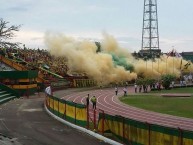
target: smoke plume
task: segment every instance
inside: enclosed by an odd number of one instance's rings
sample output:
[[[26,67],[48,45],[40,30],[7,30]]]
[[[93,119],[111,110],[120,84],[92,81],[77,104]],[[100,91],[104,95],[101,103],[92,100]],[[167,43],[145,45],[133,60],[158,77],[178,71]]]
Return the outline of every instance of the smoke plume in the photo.
[[[114,37],[105,33],[103,35],[103,39],[101,43],[101,52],[96,53],[97,47],[95,43],[88,40],[79,41],[73,38],[65,36],[61,34],[52,34],[50,33],[45,36],[45,42],[51,55],[58,56],[62,56],[68,59],[68,66],[71,72],[79,72],[86,73],[90,78],[94,79],[99,83],[107,84],[110,83],[116,83],[123,82],[136,79],[138,76],[149,77],[157,79],[163,74],[174,74],[179,78],[181,71],[188,62],[186,60],[182,60],[182,58],[170,57],[163,55],[160,59],[149,60],[145,61],[141,59],[138,60],[133,57],[129,51],[120,47]],[[193,67],[189,67],[185,70],[193,72]]]
[[[80,41],[76,40],[73,38],[67,37],[61,34],[47,34],[45,38],[45,42],[51,55],[58,56],[63,56],[67,58],[68,62],[68,66],[71,72],[85,72],[89,77],[94,79],[99,83],[107,84],[109,83],[126,81],[135,79],[137,78],[137,74],[128,70],[125,69],[124,66],[119,65],[115,65],[113,59],[112,54],[119,56],[131,56],[130,55],[127,51],[127,55],[126,54],[123,50],[119,49],[117,42],[110,35],[108,38],[107,34],[104,38],[104,40],[101,45],[102,47],[102,52],[96,53],[97,47],[94,43],[87,40]]]

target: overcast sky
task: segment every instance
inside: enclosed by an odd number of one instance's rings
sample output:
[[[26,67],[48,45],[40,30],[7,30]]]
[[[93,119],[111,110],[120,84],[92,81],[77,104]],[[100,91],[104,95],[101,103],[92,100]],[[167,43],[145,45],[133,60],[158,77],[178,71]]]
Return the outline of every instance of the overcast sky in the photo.
[[[62,33],[68,36],[72,36],[81,39],[100,40],[104,31],[116,38],[120,46],[130,49],[130,51],[139,51],[141,48],[142,22],[143,16],[143,8],[144,0],[0,0],[0,17],[9,22],[16,25],[22,24],[20,31],[15,39],[20,42],[26,44],[27,47],[34,48],[45,48],[44,43],[44,38],[45,32],[53,32]],[[193,51],[193,0],[158,0],[158,15],[159,23],[160,45],[160,49],[164,52],[168,52],[174,47],[178,52],[187,51]]]

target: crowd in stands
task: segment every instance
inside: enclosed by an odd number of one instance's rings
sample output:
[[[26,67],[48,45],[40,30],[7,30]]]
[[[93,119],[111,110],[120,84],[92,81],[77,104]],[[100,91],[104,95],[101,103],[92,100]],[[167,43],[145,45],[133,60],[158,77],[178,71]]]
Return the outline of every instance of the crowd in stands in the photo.
[[[0,48],[0,54],[16,62],[21,63],[26,66],[29,70],[37,69],[43,73],[45,75],[47,75],[48,72],[52,72],[61,76],[65,76],[66,75],[68,70],[67,65],[67,59],[63,57],[57,57],[51,56],[49,52],[47,50],[33,49],[26,48],[24,44],[24,48],[11,49],[13,48],[8,49]],[[47,71],[43,71],[45,70],[49,70]],[[41,68],[43,69],[38,69]]]

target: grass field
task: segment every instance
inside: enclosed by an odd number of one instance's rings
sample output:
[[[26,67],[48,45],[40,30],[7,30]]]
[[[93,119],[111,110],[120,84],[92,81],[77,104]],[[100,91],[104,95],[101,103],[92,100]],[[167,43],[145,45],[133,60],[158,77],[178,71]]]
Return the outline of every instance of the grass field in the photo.
[[[193,94],[193,87],[185,87],[183,88],[175,88],[168,90],[155,91],[149,92],[152,93],[189,93]]]
[[[161,94],[164,93],[188,93],[193,94],[193,88],[178,88],[170,90],[155,91],[148,93],[143,94],[143,93],[133,95],[129,95],[126,97],[121,97],[120,100],[125,103],[129,105],[144,109],[171,115],[180,116],[189,118],[193,118],[193,96],[191,97],[184,98],[172,97],[161,97]]]

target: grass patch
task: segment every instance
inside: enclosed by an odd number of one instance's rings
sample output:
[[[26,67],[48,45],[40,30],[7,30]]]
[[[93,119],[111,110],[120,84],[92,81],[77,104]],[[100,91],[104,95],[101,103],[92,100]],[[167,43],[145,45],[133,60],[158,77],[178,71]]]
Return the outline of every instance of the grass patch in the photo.
[[[166,89],[159,91],[157,90],[149,92],[152,93],[188,93],[193,94],[193,87],[185,87],[183,88],[175,88],[168,90],[164,90]]]
[[[126,97],[121,97],[120,100],[121,101],[126,104],[140,108],[157,112],[167,114],[184,117],[191,118],[193,118],[193,111],[192,107],[193,101],[193,97],[182,98],[174,97],[162,97],[158,95],[154,94],[148,94],[150,93],[143,95],[129,95]],[[164,92],[167,93],[172,93],[170,92]],[[182,93],[186,93],[188,92],[184,92]],[[168,91],[170,91],[169,89]]]

